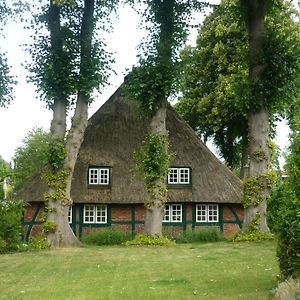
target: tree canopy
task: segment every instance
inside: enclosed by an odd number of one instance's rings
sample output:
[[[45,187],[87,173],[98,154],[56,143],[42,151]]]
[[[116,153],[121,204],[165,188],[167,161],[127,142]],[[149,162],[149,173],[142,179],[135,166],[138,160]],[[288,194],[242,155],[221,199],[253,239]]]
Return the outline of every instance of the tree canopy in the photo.
[[[47,155],[49,146],[50,138],[50,134],[45,132],[40,128],[35,128],[29,132],[23,140],[23,145],[17,148],[14,155],[13,159],[14,165],[13,173],[14,179],[14,185],[16,192],[23,186],[27,179],[38,171],[47,164]]]
[[[257,109],[262,105],[266,106],[271,114],[271,123],[280,115],[285,115],[298,93],[298,87],[297,74],[299,70],[299,25],[294,19],[296,12],[287,1],[278,1],[267,10],[266,23],[266,40],[263,47],[265,70],[263,78],[260,82],[261,92],[264,96],[264,103],[258,102],[257,98],[250,95],[250,84],[248,80],[248,35],[242,14],[240,10],[239,1],[230,1],[226,0],[221,2],[205,20],[199,31],[196,47],[187,47],[182,53],[183,66],[182,81],[183,96],[175,107],[195,130],[206,138],[213,137],[214,141],[219,148],[221,154],[229,165],[233,167],[240,164],[241,143],[247,138],[247,114],[250,110]]]

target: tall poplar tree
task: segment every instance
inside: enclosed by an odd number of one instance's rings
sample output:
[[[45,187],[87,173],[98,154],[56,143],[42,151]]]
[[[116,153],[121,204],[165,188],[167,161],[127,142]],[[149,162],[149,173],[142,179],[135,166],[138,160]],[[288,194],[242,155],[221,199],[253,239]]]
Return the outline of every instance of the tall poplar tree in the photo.
[[[44,229],[51,247],[68,246],[77,245],[79,242],[68,223],[68,214],[69,208],[72,204],[71,193],[72,177],[77,157],[82,141],[88,118],[88,106],[92,99],[91,94],[94,88],[105,84],[107,77],[106,71],[110,61],[108,54],[103,48],[104,44],[97,35],[98,29],[109,21],[108,17],[115,5],[114,1],[101,2],[97,0],[67,1],[60,1],[50,0],[48,5],[42,9],[44,13],[36,17],[39,25],[38,31],[48,29],[49,36],[37,35],[36,46],[31,53],[35,63],[29,67],[32,72],[32,79],[37,85],[41,95],[53,112],[53,118],[51,124],[51,139],[48,156],[49,169],[44,176],[50,190],[45,195],[47,218],[44,224]],[[72,120],[71,127],[67,132],[66,121],[67,112],[72,105],[75,105],[75,111]]]
[[[143,15],[148,24],[147,28],[151,33],[149,43],[143,45],[139,67],[133,69],[129,77],[129,82],[126,89],[130,96],[138,102],[141,112],[146,116],[151,118],[149,133],[145,139],[139,153],[138,151],[139,168],[144,179],[146,188],[149,194],[149,198],[146,202],[145,233],[152,235],[161,235],[162,231],[162,222],[164,211],[164,205],[167,200],[167,188],[165,179],[168,172],[170,157],[168,142],[168,135],[166,127],[166,114],[168,103],[168,99],[175,87],[178,68],[177,64],[178,60],[178,50],[182,45],[186,37],[186,33],[187,25],[191,10],[191,3],[177,0],[145,0],[146,9]]]

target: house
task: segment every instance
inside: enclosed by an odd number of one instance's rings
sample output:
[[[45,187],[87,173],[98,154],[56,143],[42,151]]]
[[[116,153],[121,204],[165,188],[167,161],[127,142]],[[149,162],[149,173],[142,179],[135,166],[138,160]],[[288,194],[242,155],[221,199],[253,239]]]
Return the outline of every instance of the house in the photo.
[[[74,204],[70,211],[69,218],[70,225],[78,236],[88,231],[106,227],[118,228],[136,233],[143,232],[143,226],[145,211],[143,204],[147,196],[142,179],[136,176],[136,162],[134,158],[134,153],[146,135],[150,121],[138,117],[134,105],[125,99],[120,87],[101,108],[90,118],[75,168],[71,194]],[[223,164],[212,153],[183,119],[170,106],[167,111],[167,127],[169,134],[171,151],[177,153],[170,165],[170,171],[167,179],[168,189],[168,202],[165,209],[164,224],[164,231],[172,231],[201,230],[201,226],[218,226],[226,237],[241,229],[244,211],[241,202],[242,185],[240,180]],[[20,198],[30,202],[24,217],[25,238],[40,233],[42,229],[43,193],[46,189],[45,183],[41,182],[40,175],[36,174],[19,194]]]

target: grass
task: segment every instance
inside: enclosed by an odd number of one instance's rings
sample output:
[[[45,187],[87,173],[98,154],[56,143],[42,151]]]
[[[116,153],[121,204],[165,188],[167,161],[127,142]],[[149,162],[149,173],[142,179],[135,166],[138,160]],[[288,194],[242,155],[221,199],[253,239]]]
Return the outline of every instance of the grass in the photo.
[[[276,285],[276,277],[278,270],[275,254],[275,242],[266,242],[250,243],[231,243],[183,244],[168,248],[162,247],[93,247],[21,253],[0,256],[0,299],[28,299],[32,300],[87,299],[165,299],[207,299],[211,300],[216,299],[271,299],[270,292]]]

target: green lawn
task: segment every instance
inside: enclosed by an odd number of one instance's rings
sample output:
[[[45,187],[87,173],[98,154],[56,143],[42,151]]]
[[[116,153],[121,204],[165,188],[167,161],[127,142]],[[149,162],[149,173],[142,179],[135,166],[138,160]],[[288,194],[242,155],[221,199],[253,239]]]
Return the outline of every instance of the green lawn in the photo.
[[[211,300],[216,299],[271,299],[270,292],[276,285],[276,277],[278,270],[275,253],[275,242],[239,243],[234,244],[223,242],[210,244],[185,244],[170,248],[158,247],[94,247],[10,254],[0,256],[0,299],[28,299],[32,300],[53,299],[132,299],[136,300],[159,299],[207,299]]]

